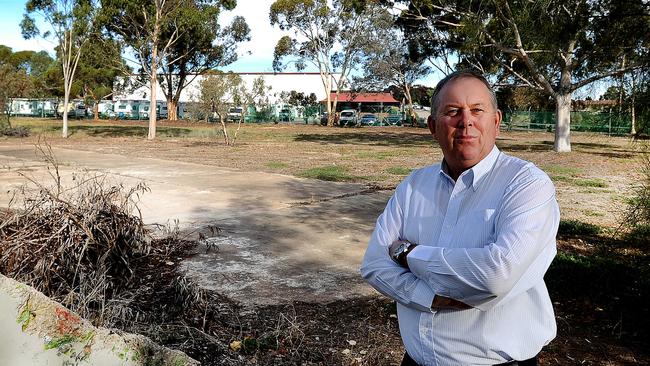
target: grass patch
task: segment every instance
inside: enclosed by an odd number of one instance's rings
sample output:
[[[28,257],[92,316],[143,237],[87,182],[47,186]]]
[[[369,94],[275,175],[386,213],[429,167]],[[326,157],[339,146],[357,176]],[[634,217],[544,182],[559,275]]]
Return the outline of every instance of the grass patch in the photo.
[[[572,183],[575,185],[583,187],[584,187],[607,188],[608,186],[606,182],[604,180],[600,179],[574,179]]]
[[[560,220],[558,231],[558,235],[596,235],[600,234],[603,230],[599,226],[587,223],[582,222],[577,220]]]
[[[546,173],[552,176],[554,175],[569,176],[576,176],[580,174],[581,170],[577,168],[568,167],[559,165],[546,165],[541,168],[546,172]]]
[[[349,175],[346,168],[339,166],[326,166],[322,167],[317,167],[304,170],[297,175],[304,178],[318,179],[321,180],[338,182],[345,181],[352,181],[360,178]]]
[[[278,161],[271,161],[267,162],[266,166],[271,169],[283,169],[288,167],[288,164]]]
[[[601,217],[605,216],[605,214],[601,212],[590,210],[584,210],[583,212],[586,216],[595,217]]]
[[[387,173],[395,175],[400,175],[404,176],[410,174],[410,173],[412,170],[412,169],[401,167],[390,167],[386,169],[386,171]]]
[[[357,153],[357,157],[365,159],[370,158],[370,159],[383,160],[400,155],[401,151],[362,151]]]

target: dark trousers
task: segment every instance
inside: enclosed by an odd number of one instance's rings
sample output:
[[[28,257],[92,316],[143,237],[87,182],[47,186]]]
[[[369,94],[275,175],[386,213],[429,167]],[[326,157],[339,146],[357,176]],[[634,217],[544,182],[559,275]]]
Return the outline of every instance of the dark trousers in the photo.
[[[530,359],[522,361],[514,361],[500,364],[495,366],[538,366],[537,360],[537,356]],[[419,366],[405,351],[404,357],[402,361],[401,366]]]

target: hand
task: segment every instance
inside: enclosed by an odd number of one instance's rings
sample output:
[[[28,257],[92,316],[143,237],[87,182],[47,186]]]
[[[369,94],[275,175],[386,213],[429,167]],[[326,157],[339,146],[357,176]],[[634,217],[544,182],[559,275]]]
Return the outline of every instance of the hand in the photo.
[[[460,301],[450,298],[442,296],[436,295],[435,296],[432,303],[431,309],[444,309],[463,310],[472,308],[472,307]]]

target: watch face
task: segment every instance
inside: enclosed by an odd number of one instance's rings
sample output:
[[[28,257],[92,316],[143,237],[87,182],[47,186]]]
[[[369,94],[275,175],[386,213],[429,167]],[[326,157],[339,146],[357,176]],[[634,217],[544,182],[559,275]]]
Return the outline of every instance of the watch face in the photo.
[[[398,259],[397,258],[406,250],[406,243],[401,243],[400,245],[394,253],[394,258]]]

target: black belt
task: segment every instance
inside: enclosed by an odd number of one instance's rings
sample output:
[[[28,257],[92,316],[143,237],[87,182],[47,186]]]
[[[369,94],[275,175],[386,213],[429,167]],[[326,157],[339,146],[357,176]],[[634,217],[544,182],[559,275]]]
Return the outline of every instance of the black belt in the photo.
[[[513,361],[496,365],[494,366],[537,366],[537,356],[533,356],[535,357],[525,360],[521,361]],[[402,361],[401,366],[419,366],[405,351],[404,357]]]

